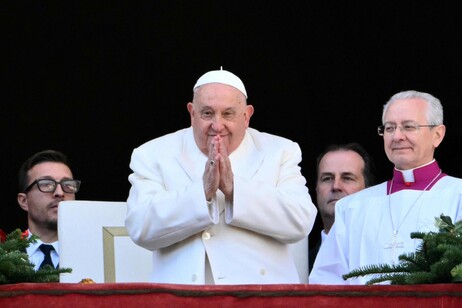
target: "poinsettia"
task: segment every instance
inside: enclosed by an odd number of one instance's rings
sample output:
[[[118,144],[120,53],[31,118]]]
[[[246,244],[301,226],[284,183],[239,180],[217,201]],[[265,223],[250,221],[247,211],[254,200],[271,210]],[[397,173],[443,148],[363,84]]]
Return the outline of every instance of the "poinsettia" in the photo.
[[[21,239],[27,239],[29,236],[29,232],[30,231],[26,230],[25,231],[21,233]]]
[[[0,284],[4,284],[24,282],[59,282],[59,274],[72,272],[72,270],[68,268],[61,268],[55,269],[50,267],[46,267],[37,271],[34,270],[35,265],[30,262],[26,249],[31,243],[35,243],[38,237],[34,235],[29,236],[29,231],[22,232],[20,229],[17,229],[9,234],[6,234],[0,229]]]
[[[6,241],[7,235],[4,231],[0,229],[0,243],[4,243],[2,242]]]

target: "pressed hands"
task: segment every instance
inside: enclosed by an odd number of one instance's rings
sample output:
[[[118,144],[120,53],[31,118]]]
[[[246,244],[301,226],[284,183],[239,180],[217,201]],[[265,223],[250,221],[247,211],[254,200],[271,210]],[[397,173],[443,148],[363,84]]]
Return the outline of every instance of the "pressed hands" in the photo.
[[[203,178],[203,182],[205,195],[208,202],[211,202],[215,195],[218,189],[223,193],[227,201],[232,202],[233,196],[233,174],[230,160],[222,139],[220,135],[215,135],[208,146],[208,159],[206,163]]]

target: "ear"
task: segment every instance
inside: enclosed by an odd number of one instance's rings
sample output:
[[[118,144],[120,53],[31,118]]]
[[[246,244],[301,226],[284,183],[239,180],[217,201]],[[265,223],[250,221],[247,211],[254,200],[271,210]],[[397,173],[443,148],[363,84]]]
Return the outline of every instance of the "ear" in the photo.
[[[254,107],[251,105],[246,105],[245,108],[245,119],[247,123],[247,127],[249,124],[250,119],[254,112]]]
[[[18,203],[21,208],[26,211],[28,211],[28,202],[27,195],[24,193],[18,193],[17,198]]]
[[[437,148],[443,140],[443,139],[445,135],[446,129],[445,125],[441,124],[434,128],[435,129],[434,138],[433,144],[435,148]]]
[[[188,112],[192,115],[193,109],[193,104],[192,102],[188,102],[187,104],[187,108]]]
[[[195,114],[194,107],[194,106],[192,102],[188,102],[187,105],[187,109],[190,115],[190,121],[191,126],[193,126],[194,112]]]

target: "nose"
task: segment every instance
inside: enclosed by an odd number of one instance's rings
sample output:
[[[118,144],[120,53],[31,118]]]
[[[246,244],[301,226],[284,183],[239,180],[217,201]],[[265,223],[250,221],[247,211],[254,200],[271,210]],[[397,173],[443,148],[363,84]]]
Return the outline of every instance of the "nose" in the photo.
[[[342,189],[342,184],[340,183],[342,183],[340,178],[335,178],[332,184],[332,190],[337,191]]]
[[[224,122],[223,118],[218,115],[216,115],[212,121],[212,128],[216,131],[221,131],[224,127]]]
[[[397,126],[392,136],[394,140],[395,139],[403,139],[405,138],[405,134],[403,132],[403,128],[401,126]]]
[[[64,195],[64,191],[62,189],[61,184],[57,184],[56,188],[53,194],[55,196],[62,196]]]

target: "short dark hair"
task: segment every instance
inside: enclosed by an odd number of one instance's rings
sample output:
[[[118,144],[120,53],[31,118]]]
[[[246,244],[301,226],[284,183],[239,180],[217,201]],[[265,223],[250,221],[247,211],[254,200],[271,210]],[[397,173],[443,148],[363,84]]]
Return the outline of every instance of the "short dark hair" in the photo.
[[[322,153],[318,155],[317,160],[317,167],[316,178],[319,172],[319,167],[321,159],[329,152],[344,151],[350,150],[355,152],[359,154],[362,158],[364,162],[364,167],[362,171],[365,182],[365,187],[371,186],[375,184],[374,167],[375,169],[374,163],[368,152],[358,143],[354,142],[344,144],[332,144],[328,146]]]
[[[62,163],[71,168],[69,160],[66,155],[61,152],[54,150],[45,150],[34,154],[25,161],[21,166],[19,170],[18,177],[19,191],[24,192],[28,185],[28,171],[36,165],[45,162],[55,162]]]

